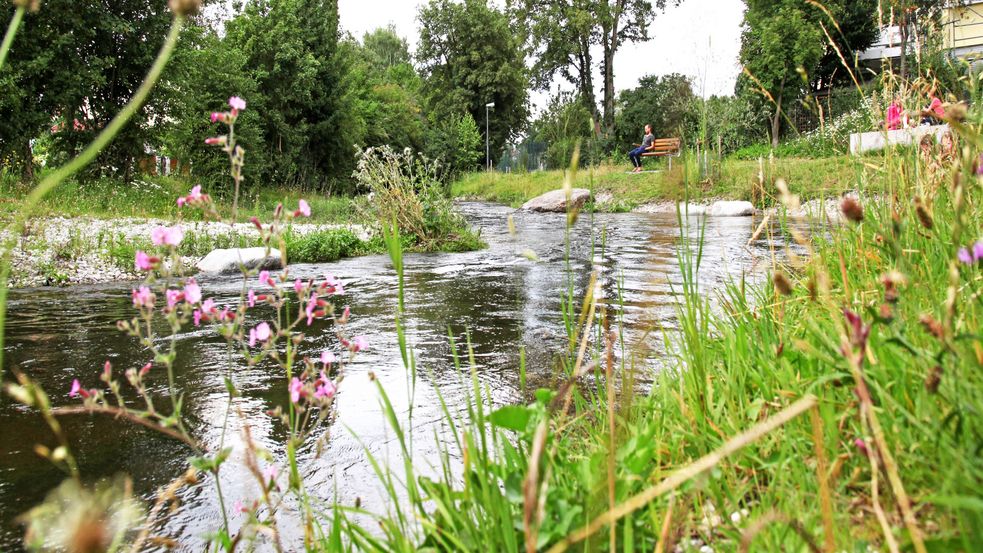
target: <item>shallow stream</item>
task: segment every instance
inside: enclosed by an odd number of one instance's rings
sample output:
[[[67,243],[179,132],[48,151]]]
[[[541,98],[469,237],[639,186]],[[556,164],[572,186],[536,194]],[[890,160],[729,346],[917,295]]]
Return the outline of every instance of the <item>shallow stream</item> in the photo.
[[[523,401],[518,372],[520,346],[524,346],[531,385],[549,385],[552,356],[564,348],[566,336],[560,311],[562,297],[571,278],[579,301],[594,269],[599,272],[598,292],[606,302],[623,305],[626,342],[643,342],[651,349],[645,371],[656,371],[664,360],[663,330],[675,328],[675,303],[682,284],[677,256],[680,232],[675,215],[625,214],[582,215],[571,235],[569,266],[565,260],[564,215],[528,214],[495,204],[465,203],[459,206],[490,247],[470,253],[406,255],[406,328],[420,368],[414,403],[415,464],[437,462],[434,435],[445,436],[435,388],[439,389],[453,411],[462,409],[467,387],[454,367],[447,329],[463,344],[469,334],[480,376],[499,405]],[[368,510],[386,510],[364,448],[383,459],[395,460],[398,449],[385,423],[370,372],[380,380],[403,417],[408,411],[407,376],[398,353],[394,324],[396,275],[387,256],[368,256],[326,264],[293,266],[292,273],[302,278],[335,274],[345,282],[347,294],[340,301],[352,309],[351,332],[368,336],[372,347],[349,366],[336,400],[337,415],[326,450],[316,459],[311,444],[302,452],[301,468],[310,491],[322,498],[352,504],[357,496]],[[14,290],[10,293],[4,380],[10,377],[8,369],[15,366],[44,385],[56,405],[70,403],[67,393],[74,377],[93,387],[106,358],[121,370],[147,362],[138,345],[116,329],[115,321],[133,316],[129,293],[133,282],[107,285]],[[219,444],[228,400],[223,379],[232,363],[232,377],[242,394],[233,407],[243,415],[231,417],[226,440],[236,441],[245,422],[256,439],[282,461],[284,430],[264,412],[287,398],[286,381],[272,366],[248,367],[227,355],[225,341],[205,329],[190,329],[180,337],[176,375],[194,436],[211,448]],[[139,427],[101,417],[82,416],[64,420],[85,475],[94,479],[125,473],[132,476],[136,491],[145,497],[183,472],[190,454],[186,447]],[[18,550],[22,531],[14,518],[43,499],[65,476],[33,452],[35,444],[55,445],[52,435],[37,414],[0,398],[0,550]],[[759,279],[772,260],[766,238],[747,244],[757,222],[749,218],[711,218],[706,221],[700,284],[709,293],[746,274]],[[222,525],[215,486],[207,480],[180,492],[185,506],[170,520],[166,534],[179,538],[188,550],[202,551],[203,536]],[[258,496],[255,484],[235,457],[222,468],[222,485],[227,506]],[[238,297],[242,278],[200,278],[206,296],[228,304]],[[307,355],[337,345],[328,324],[315,324],[308,333]],[[694,217],[687,224],[687,232],[696,237],[704,220]],[[513,213],[518,236],[512,237],[507,229],[507,216]],[[284,541],[295,544],[299,536],[284,525]],[[166,394],[164,378],[158,374],[154,393]],[[538,262],[521,255],[526,249],[536,253]],[[232,514],[233,529],[242,523]]]

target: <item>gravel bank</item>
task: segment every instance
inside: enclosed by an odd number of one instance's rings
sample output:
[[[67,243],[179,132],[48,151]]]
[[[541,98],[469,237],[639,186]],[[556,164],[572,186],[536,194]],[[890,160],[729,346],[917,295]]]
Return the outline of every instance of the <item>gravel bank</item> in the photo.
[[[50,217],[31,220],[12,255],[11,287],[24,287],[99,283],[142,278],[133,267],[132,249],[137,248],[148,248],[151,230],[158,226],[173,226],[175,222],[149,219],[103,219]],[[231,225],[227,222],[181,222],[185,232],[185,242],[195,254],[184,257],[185,265],[194,266],[200,258],[216,247],[226,247],[237,242],[240,237],[250,245],[254,245],[258,238],[258,230],[248,222]],[[348,229],[364,240],[370,237],[369,229],[358,225],[292,224],[293,233],[300,235],[331,229]]]

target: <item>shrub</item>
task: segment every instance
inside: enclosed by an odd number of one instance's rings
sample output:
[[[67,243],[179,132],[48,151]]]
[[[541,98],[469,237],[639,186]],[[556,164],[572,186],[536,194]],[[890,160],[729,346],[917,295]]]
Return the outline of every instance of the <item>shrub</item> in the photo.
[[[454,211],[452,203],[445,194],[445,186],[440,177],[440,164],[406,148],[401,154],[386,146],[376,148],[370,148],[360,153],[354,177],[360,185],[370,191],[369,196],[356,207],[367,220],[383,225],[394,222],[402,233],[414,236],[419,248],[426,251],[440,250],[448,244],[464,242],[476,246],[481,245],[480,241],[461,215]]]
[[[342,258],[358,255],[369,250],[368,245],[351,231],[347,229],[328,229],[299,235],[289,231],[284,234],[288,261],[299,263],[313,263],[334,261]]]

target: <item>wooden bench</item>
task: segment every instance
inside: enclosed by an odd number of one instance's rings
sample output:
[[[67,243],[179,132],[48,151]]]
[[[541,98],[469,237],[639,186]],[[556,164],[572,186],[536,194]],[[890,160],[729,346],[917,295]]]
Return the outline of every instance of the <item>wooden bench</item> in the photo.
[[[681,138],[663,138],[654,140],[653,145],[651,149],[641,154],[641,157],[668,157],[669,161],[669,168],[671,171],[672,165],[672,158],[681,156]]]

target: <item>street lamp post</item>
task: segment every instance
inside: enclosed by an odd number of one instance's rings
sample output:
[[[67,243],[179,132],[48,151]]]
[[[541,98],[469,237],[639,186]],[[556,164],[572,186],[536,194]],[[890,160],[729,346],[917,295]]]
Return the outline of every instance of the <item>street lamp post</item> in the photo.
[[[495,102],[491,102],[486,104],[486,166],[487,170],[491,170],[490,147],[489,120],[489,113],[490,109],[495,108]]]

